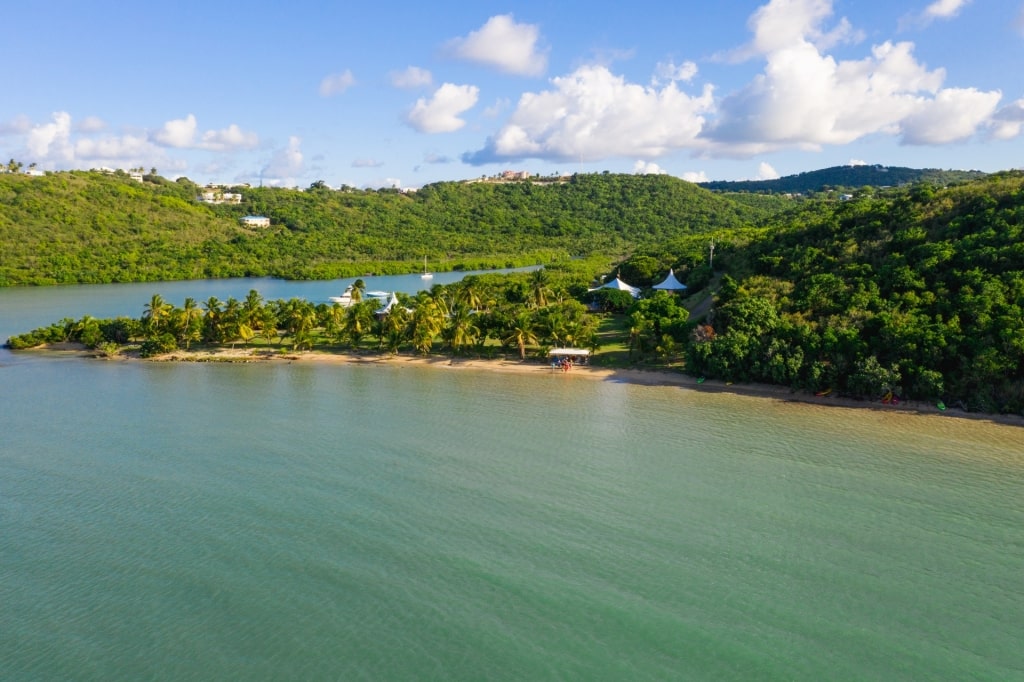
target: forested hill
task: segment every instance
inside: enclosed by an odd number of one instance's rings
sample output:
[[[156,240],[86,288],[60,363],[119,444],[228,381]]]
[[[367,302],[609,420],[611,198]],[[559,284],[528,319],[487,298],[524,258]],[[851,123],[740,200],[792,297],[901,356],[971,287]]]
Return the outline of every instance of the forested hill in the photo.
[[[921,186],[840,202],[805,202],[803,214],[720,260],[731,276],[724,278],[711,326],[688,347],[689,370],[732,381],[764,381],[813,390],[833,390],[856,396],[876,398],[888,390],[913,398],[949,401],[982,411],[1024,413],[1024,174],[1014,172],[995,175],[944,190]]]
[[[730,181],[716,181],[699,183],[701,187],[715,191],[790,194],[805,194],[821,192],[830,189],[843,189],[854,190],[864,187],[895,187],[909,184],[926,183],[941,186],[980,178],[986,174],[979,171],[944,170],[936,169],[916,169],[904,167],[890,167],[878,165],[855,165],[834,167],[791,175],[772,180]]]
[[[305,191],[276,188],[233,188],[244,196],[241,205],[208,205],[196,200],[202,189],[184,178],[174,181],[148,175],[142,184],[121,173],[61,172],[39,177],[11,174],[0,175],[0,285],[119,282],[252,276],[322,279],[368,273],[398,273],[418,270],[425,255],[434,270],[524,265],[572,255],[626,255],[641,246],[707,230],[753,226],[791,205],[784,200],[733,199],[668,176],[580,175],[559,183],[438,183],[409,194],[393,190],[333,190],[316,183]],[[243,227],[239,219],[248,214],[266,215],[272,221],[269,229]]]

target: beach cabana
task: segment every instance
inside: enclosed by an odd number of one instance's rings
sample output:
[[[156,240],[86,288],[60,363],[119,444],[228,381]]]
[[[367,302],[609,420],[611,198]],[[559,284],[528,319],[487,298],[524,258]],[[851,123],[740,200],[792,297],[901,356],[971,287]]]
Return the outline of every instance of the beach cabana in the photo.
[[[586,349],[572,348],[554,348],[548,351],[548,355],[551,359],[553,365],[567,359],[571,359],[573,363],[586,365],[588,362],[590,354],[590,350]]]
[[[664,290],[676,292],[686,291],[687,287],[676,279],[673,269],[670,268],[667,276],[663,281],[653,286],[653,289],[660,290]]]
[[[589,290],[592,291],[603,289],[614,289],[628,292],[635,298],[639,298],[640,293],[640,289],[632,286],[624,282],[617,276],[614,280],[603,285],[595,289]]]

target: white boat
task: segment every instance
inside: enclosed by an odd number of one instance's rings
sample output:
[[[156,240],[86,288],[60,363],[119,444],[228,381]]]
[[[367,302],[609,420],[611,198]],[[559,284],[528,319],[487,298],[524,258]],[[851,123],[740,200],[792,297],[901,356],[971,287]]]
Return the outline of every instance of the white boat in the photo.
[[[393,292],[375,290],[363,292],[360,300],[376,300],[382,305],[386,305],[394,295]],[[341,296],[335,296],[329,297],[329,302],[339,304],[343,307],[351,307],[355,302],[352,295],[353,286],[349,285]]]
[[[427,271],[427,259],[424,255],[424,263],[423,272],[421,275],[421,279],[428,280],[433,278],[433,273]]]
[[[349,285],[341,296],[332,296],[328,298],[330,302],[339,304],[344,307],[348,307],[352,305],[352,285]]]

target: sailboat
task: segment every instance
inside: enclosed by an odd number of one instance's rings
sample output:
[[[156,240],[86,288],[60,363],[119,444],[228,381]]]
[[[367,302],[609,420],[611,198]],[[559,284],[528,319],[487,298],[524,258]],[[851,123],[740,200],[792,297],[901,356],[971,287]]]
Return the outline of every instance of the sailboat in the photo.
[[[421,275],[421,279],[428,280],[433,278],[433,273],[427,271],[427,259],[425,255],[424,257],[423,273]]]

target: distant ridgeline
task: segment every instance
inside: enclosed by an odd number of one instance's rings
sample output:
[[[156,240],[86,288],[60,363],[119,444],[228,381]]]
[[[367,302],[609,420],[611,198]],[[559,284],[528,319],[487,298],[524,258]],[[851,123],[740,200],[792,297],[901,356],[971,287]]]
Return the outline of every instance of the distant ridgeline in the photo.
[[[680,179],[664,175],[580,174],[559,182],[527,181],[503,183],[440,182],[413,191],[334,189],[319,181],[304,189],[267,187],[222,187],[212,194],[184,177],[172,181],[151,173],[138,180],[123,174],[71,171],[34,176],[11,173],[0,174],[0,286],[151,281],[256,276],[308,279],[419,272],[425,256],[437,271],[514,267],[582,256],[618,257],[683,236],[758,225],[790,206],[785,198],[714,194]]]
[[[980,178],[986,174],[980,171],[941,170],[937,169],[917,169],[902,167],[890,167],[878,165],[857,165],[853,166],[839,166],[787,176],[772,180],[728,181],[717,181],[698,183],[702,187],[713,191],[794,194],[815,193],[831,189],[843,188],[854,189],[862,187],[893,187],[917,183],[926,183],[943,186]]]

